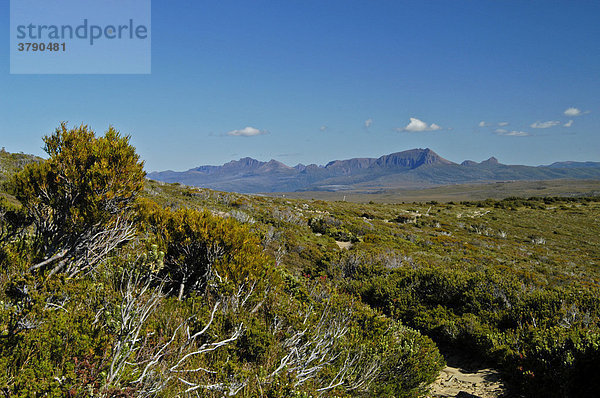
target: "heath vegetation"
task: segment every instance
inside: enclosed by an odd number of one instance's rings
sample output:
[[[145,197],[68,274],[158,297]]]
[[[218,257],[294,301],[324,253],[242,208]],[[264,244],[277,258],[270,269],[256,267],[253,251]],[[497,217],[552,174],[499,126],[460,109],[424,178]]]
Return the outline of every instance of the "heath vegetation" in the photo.
[[[600,224],[600,199],[596,197],[539,197],[452,203],[365,204],[236,194],[146,180],[142,162],[127,138],[112,128],[99,137],[85,125],[69,129],[65,124],[44,139],[47,160],[3,153],[2,195],[0,201],[0,387],[6,396],[103,396],[107,397],[194,396],[286,397],[293,396],[372,396],[409,397],[423,395],[445,363],[437,347],[460,350],[501,370],[513,396],[592,396],[600,387],[596,372],[600,364]]]

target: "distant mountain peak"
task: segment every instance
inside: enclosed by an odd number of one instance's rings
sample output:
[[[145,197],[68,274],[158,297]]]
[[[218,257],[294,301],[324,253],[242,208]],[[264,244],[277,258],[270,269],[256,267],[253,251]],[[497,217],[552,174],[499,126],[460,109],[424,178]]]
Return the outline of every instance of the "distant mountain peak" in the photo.
[[[492,156],[488,159],[482,162],[481,163],[481,164],[485,164],[492,165],[499,164],[499,163],[498,159]]]
[[[254,159],[250,157],[245,157],[238,160],[233,160],[224,164],[221,166],[201,166],[204,167],[211,167],[209,168],[218,167],[221,171],[226,170],[244,171],[248,171],[256,169],[266,164],[266,162],[261,161]]]
[[[263,164],[266,163],[252,158],[250,157],[246,157],[242,158],[237,161],[231,161],[226,164],[236,165],[251,166],[249,167],[258,166]]]
[[[385,167],[402,167],[412,169],[425,165],[446,164],[455,164],[452,162],[443,158],[429,148],[424,149],[418,148],[382,156],[383,157],[378,158],[376,163],[380,166]]]
[[[269,160],[271,161],[265,163],[263,162],[259,168],[263,171],[271,171],[279,169],[282,170],[286,170],[288,169],[291,170],[295,169],[284,164],[283,163],[273,159]]]
[[[461,163],[462,166],[475,166],[479,164],[480,163],[470,160],[466,160]]]

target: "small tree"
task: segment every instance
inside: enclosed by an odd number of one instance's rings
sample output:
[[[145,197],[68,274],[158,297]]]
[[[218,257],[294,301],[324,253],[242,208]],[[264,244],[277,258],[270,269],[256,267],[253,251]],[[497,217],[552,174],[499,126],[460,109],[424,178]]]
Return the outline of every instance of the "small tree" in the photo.
[[[53,273],[64,270],[71,276],[93,268],[109,251],[133,237],[133,225],[127,221],[129,210],[135,197],[143,188],[145,175],[142,162],[129,142],[129,137],[123,137],[111,126],[103,137],[98,138],[85,124],[70,130],[64,122],[53,134],[44,138],[44,150],[50,155],[47,161],[28,165],[22,172],[14,176],[11,182],[13,194],[21,203],[32,221],[36,244],[43,261],[31,267],[31,270],[48,268]]]

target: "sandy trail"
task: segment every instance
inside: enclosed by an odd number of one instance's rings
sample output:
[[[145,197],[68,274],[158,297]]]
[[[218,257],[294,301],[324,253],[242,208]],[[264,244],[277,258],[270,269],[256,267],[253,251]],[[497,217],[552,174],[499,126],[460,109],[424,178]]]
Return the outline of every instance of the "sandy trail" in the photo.
[[[496,398],[503,397],[506,392],[505,386],[498,371],[484,366],[478,363],[455,354],[451,354],[446,356],[447,367],[443,369],[436,381],[430,387],[430,393],[428,396],[433,398],[446,397],[471,398]]]
[[[340,249],[350,249],[352,247],[352,243],[350,242],[348,242],[336,241],[336,243]]]

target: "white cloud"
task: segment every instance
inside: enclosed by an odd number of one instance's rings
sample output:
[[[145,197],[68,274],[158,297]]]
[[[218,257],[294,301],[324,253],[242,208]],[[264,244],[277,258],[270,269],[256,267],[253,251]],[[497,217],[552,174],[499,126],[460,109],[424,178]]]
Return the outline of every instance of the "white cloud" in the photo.
[[[583,112],[579,109],[574,107],[570,107],[564,111],[564,114],[567,116],[579,116],[583,114]]]
[[[480,127],[487,127],[490,125],[484,121],[482,121],[477,125]]]
[[[442,128],[438,125],[434,123],[430,125],[416,118],[410,118],[410,123],[403,128],[399,128],[395,130],[403,132],[419,132],[430,131],[441,130]]]
[[[425,131],[429,128],[428,127],[427,123],[415,118],[410,118],[410,123],[402,130],[407,131],[416,132]]]
[[[503,127],[509,125],[509,122],[500,122],[499,121],[498,126]]]
[[[494,132],[495,134],[505,136],[529,136],[531,135],[527,132],[519,131],[509,131],[505,129],[496,129]]]
[[[260,135],[267,134],[268,132],[264,130],[260,130],[253,127],[245,127],[245,128],[237,130],[233,130],[226,133],[226,135],[231,136],[241,136],[248,137]]]
[[[537,121],[529,126],[532,128],[538,128],[542,129],[549,128],[556,126],[560,124],[560,121],[547,121],[543,122]]]
[[[370,119],[365,120],[364,125],[366,128],[370,128],[373,122],[372,118],[368,118]]]
[[[570,127],[572,126],[574,121],[572,120],[570,120],[563,125],[565,127]]]
[[[322,125],[320,128],[320,131],[324,132],[329,128],[325,125]]]

